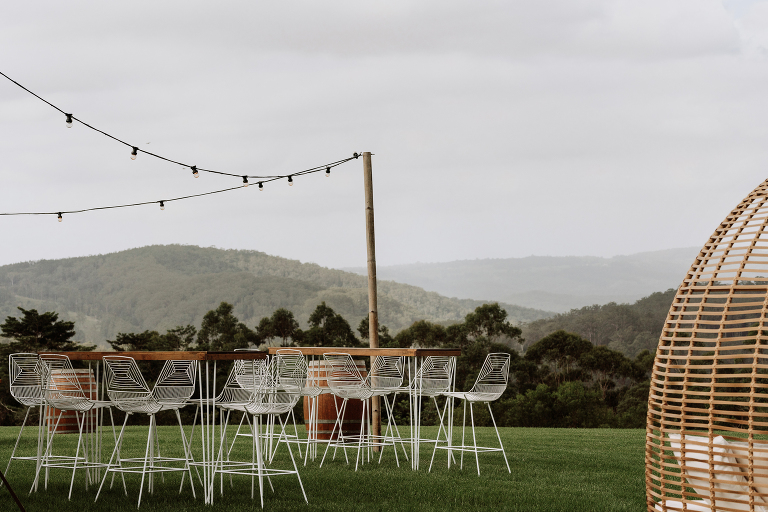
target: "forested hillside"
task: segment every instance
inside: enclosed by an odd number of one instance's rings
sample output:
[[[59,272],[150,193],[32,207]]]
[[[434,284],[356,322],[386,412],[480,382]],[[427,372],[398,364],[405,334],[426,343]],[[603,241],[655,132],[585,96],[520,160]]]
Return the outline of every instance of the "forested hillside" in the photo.
[[[118,332],[164,331],[179,325],[200,325],[204,314],[225,301],[234,305],[234,314],[250,327],[279,308],[287,308],[304,327],[310,314],[323,300],[355,326],[367,313],[367,282],[366,277],[252,251],[228,250],[191,246],[169,245],[144,247],[110,254],[66,259],[19,263],[0,267],[0,318],[19,315],[16,306],[58,312],[62,319],[75,321],[78,340],[103,346],[105,339],[113,339]],[[395,332],[423,319],[444,323],[458,322],[483,302],[450,298],[412,286],[386,281],[379,281],[379,309],[381,322]],[[543,311],[502,304],[513,323],[526,322],[552,315]]]
[[[699,250],[698,246],[617,256],[609,258],[589,256],[531,256],[523,258],[483,259],[433,263],[420,263],[380,267],[377,271],[379,278],[410,284],[445,295],[503,302],[563,313],[575,308],[612,302],[631,303],[654,292],[678,286]],[[362,274],[366,272],[364,268],[347,269]]]
[[[585,307],[544,319],[534,321],[523,326],[523,335],[526,347],[530,346],[551,333],[560,330],[578,334],[597,346],[606,346],[633,358],[644,349],[654,353],[669,309],[675,294],[674,288],[663,292],[656,292],[631,304],[619,304],[613,303]]]

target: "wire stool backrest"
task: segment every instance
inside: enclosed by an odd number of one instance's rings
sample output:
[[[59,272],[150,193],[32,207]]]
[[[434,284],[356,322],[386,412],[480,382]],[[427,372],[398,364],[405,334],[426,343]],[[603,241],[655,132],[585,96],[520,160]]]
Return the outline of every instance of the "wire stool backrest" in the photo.
[[[420,394],[430,395],[450,392],[451,388],[455,365],[455,358],[448,356],[428,356],[424,360],[421,366],[412,380],[410,386],[414,389],[419,390]]]
[[[153,389],[152,393],[155,398],[159,402],[166,405],[184,405],[194,392],[195,386],[195,381],[198,369],[198,361],[194,360],[170,360],[165,362],[164,366],[158,379]]]
[[[367,379],[372,388],[379,390],[398,389],[402,384],[404,377],[404,372],[405,360],[404,356],[376,356],[371,366],[371,369]]]
[[[136,362],[132,357],[124,356],[104,356],[105,370],[107,389],[107,393],[110,399],[117,404],[124,403],[145,403],[152,400],[152,394]]]
[[[41,354],[40,359],[42,372],[43,393],[47,404],[59,409],[66,409],[89,403],[89,398],[82,388],[68,356],[59,354]]]
[[[42,369],[38,354],[34,353],[14,353],[9,356],[9,365],[10,393],[18,402],[28,407],[40,405],[43,399],[42,380]]]
[[[357,367],[350,354],[344,353],[326,353],[322,355],[330,368],[327,368],[327,382],[329,387],[333,393],[338,395],[363,389],[369,389],[369,387],[359,372]]]
[[[244,389],[254,390],[262,384],[262,381],[267,374],[266,372],[269,361],[269,355],[263,359],[243,360],[235,360],[233,368],[233,373],[238,384]],[[252,352],[256,349],[235,349],[235,352]]]
[[[477,395],[482,395],[483,399],[492,400],[498,399],[505,392],[508,382],[509,371],[511,356],[507,353],[490,353],[486,358],[475,383],[470,393]]]
[[[269,356],[263,360],[235,360],[226,381],[224,387],[216,399],[216,403],[246,403],[252,401],[256,388],[260,386],[266,380],[266,373]]]
[[[279,349],[277,352],[277,370],[279,378],[284,382],[289,382],[293,385],[297,386],[300,390],[304,390],[307,386],[308,367],[306,359],[301,351],[293,349]]]

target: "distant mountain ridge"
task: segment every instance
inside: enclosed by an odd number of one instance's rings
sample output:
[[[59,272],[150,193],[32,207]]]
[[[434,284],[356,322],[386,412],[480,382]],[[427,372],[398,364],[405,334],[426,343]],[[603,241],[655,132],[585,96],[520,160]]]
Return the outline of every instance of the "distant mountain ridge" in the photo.
[[[145,247],[101,255],[0,265],[0,321],[9,315],[18,316],[16,306],[60,313],[62,319],[76,321],[77,340],[105,345],[104,340],[111,339],[119,332],[140,332],[147,329],[160,331],[180,325],[192,324],[199,328],[203,315],[223,301],[233,303],[237,317],[251,327],[280,307],[291,310],[304,328],[311,312],[322,301],[344,316],[354,328],[367,313],[367,278],[352,273],[265,254],[257,251],[233,250],[176,245]],[[380,321],[394,332],[422,319],[443,323],[458,321],[484,301],[450,298],[410,285],[380,280],[378,286]],[[513,322],[526,322],[548,317],[552,313],[502,303]]]
[[[532,256],[521,258],[466,260],[443,263],[422,263],[377,267],[378,278],[410,284],[451,297],[469,297],[474,299],[493,300],[539,309],[560,312],[595,304],[604,304],[609,302],[632,303],[655,292],[677,287],[699,251],[698,246],[639,253],[608,258],[585,256],[552,257],[548,256]],[[352,273],[365,274],[364,268],[345,268]]]

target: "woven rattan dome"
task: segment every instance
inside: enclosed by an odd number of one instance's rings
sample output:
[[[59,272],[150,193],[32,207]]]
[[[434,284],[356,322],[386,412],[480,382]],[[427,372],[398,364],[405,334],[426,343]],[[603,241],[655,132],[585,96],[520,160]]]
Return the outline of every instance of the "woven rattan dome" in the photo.
[[[767,179],[754,190],[727,216],[701,250],[675,295],[661,335],[652,373],[646,436],[646,493],[648,510],[756,510],[768,510],[768,325],[768,183]],[[685,474],[685,485],[681,488],[681,473]]]

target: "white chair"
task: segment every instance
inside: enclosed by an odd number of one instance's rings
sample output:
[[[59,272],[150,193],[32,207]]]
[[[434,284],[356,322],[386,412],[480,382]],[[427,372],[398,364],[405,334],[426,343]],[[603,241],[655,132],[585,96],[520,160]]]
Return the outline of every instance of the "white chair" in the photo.
[[[448,429],[446,433],[447,446],[438,446],[439,442],[435,444],[430,469],[434,460],[435,453],[438,448],[448,450],[449,454],[448,467],[450,467],[451,455],[453,451],[461,451],[461,457],[460,469],[463,469],[463,452],[474,452],[476,459],[478,476],[480,475],[479,452],[502,452],[509,472],[511,471],[490,404],[501,396],[507,388],[511,356],[506,353],[492,353],[487,356],[474,385],[470,391],[464,392],[446,392],[441,394],[449,398],[450,405],[448,409]],[[476,438],[473,411],[473,403],[486,403],[496,432],[500,447],[478,447]],[[462,431],[462,444],[458,446],[452,446],[452,434],[453,408],[452,403],[454,398],[464,400],[464,407]],[[472,427],[473,446],[465,446],[466,406],[469,402]]]
[[[444,423],[448,399],[442,413],[437,401],[437,397],[453,390],[453,382],[456,364],[455,357],[449,356],[427,356],[416,370],[409,383],[407,390],[409,394],[410,404],[411,436],[408,440],[411,444],[414,457],[412,464],[413,469],[419,469],[419,449],[421,443],[437,443],[442,432],[447,432]],[[421,404],[423,398],[432,398],[438,415],[439,426],[437,435],[435,439],[421,437]]]
[[[43,427],[42,423],[43,415],[42,407],[44,403],[42,388],[42,373],[37,353],[14,353],[9,356],[9,377],[10,392],[14,399],[27,408],[23,422],[4,474],[8,475],[12,460],[38,461],[41,455],[43,440]],[[15,456],[27,420],[30,412],[33,407],[40,407],[40,421],[38,433],[38,453],[34,456]]]
[[[367,379],[374,396],[382,397],[387,415],[387,424],[384,435],[375,440],[382,447],[379,459],[380,462],[384,452],[384,447],[392,443],[395,454],[396,462],[399,468],[399,461],[395,444],[399,441],[407,461],[408,457],[394,415],[394,404],[398,392],[409,392],[408,388],[403,387],[405,360],[404,356],[376,356],[373,361]],[[392,394],[392,403],[387,399]]]
[[[232,372],[224,390],[230,389],[219,396],[226,398],[215,405],[227,411],[227,415],[222,415],[223,420],[222,433],[222,446],[225,441],[230,411],[240,411],[252,418],[248,422],[251,427],[252,447],[252,460],[248,462],[223,461],[223,445],[219,450],[219,455],[214,470],[221,474],[252,476],[252,498],[254,477],[258,477],[261,503],[262,509],[264,504],[263,481],[266,477],[271,484],[271,476],[296,474],[305,502],[308,502],[293,454],[290,443],[284,442],[288,450],[294,470],[266,467],[263,443],[265,439],[260,435],[263,415],[267,417],[267,422],[291,411],[298,401],[300,394],[300,388],[295,381],[295,375],[288,364],[281,362],[281,355],[276,355],[260,375],[257,371],[257,365],[250,365],[250,372]],[[280,420],[281,432],[278,439],[278,445],[286,436],[285,429],[287,422]],[[245,396],[244,391],[248,393],[248,400],[244,401]]]
[[[294,408],[288,413],[293,423],[295,435],[286,437],[287,442],[293,442],[298,445],[300,458],[302,456],[301,444],[305,444],[304,464],[306,465],[310,450],[315,454],[314,448],[319,441],[317,434],[317,398],[323,391],[316,379],[310,377],[306,358],[301,351],[293,349],[278,349],[276,354],[280,356],[277,363],[281,366],[278,370],[279,374],[283,375],[299,388],[300,398],[309,397],[309,418],[305,418],[305,423],[310,425],[305,440],[299,437],[295,419]]]
[[[126,413],[125,420],[97,494],[97,499],[109,473],[138,473],[142,475],[137,507],[140,506],[146,474],[149,474],[148,491],[153,493],[154,485],[153,474],[176,471],[189,473],[193,496],[195,492],[190,466],[192,459],[191,450],[184,431],[179,410],[189,403],[189,399],[194,391],[198,365],[198,361],[166,361],[154,388],[150,391],[134,358],[123,356],[104,356],[107,393],[114,406]],[[165,410],[174,410],[180,429],[184,458],[161,457],[159,449],[155,414]],[[120,454],[123,437],[129,416],[136,413],[147,414],[150,419],[146,449],[143,458],[121,458]],[[183,463],[181,467],[171,467],[166,464]]]
[[[70,500],[77,469],[87,469],[104,467],[101,463],[88,460],[87,451],[83,449],[84,455],[80,457],[80,451],[83,444],[83,433],[87,413],[102,408],[107,408],[111,407],[111,402],[91,399],[83,390],[69,359],[66,355],[54,354],[41,354],[39,358],[41,364],[43,389],[43,398],[46,406],[60,410],[52,432],[47,442],[46,449],[38,466],[32,488],[36,489],[42,468],[46,468],[46,487],[47,483],[48,468],[55,468],[72,469],[72,474],[69,493]],[[52,456],[53,441],[60,421],[64,411],[74,411],[78,429],[78,440],[77,447],[74,457],[56,457]],[[86,470],[86,490],[90,480],[90,472]]]
[[[327,371],[327,383],[333,394],[343,399],[330,437],[333,439],[333,434],[338,431],[336,442],[330,442],[327,446],[320,466],[321,468],[329,448],[333,445],[335,458],[336,449],[340,447],[344,449],[346,458],[346,440],[352,440],[356,437],[358,442],[358,449],[355,470],[357,470],[360,460],[360,456],[363,445],[368,443],[368,434],[367,429],[369,422],[369,400],[373,395],[373,391],[367,381],[361,376],[357,367],[351,356],[346,353],[325,353],[323,356],[328,366]],[[362,418],[359,436],[345,436],[343,432],[343,419],[349,399],[362,400]]]

